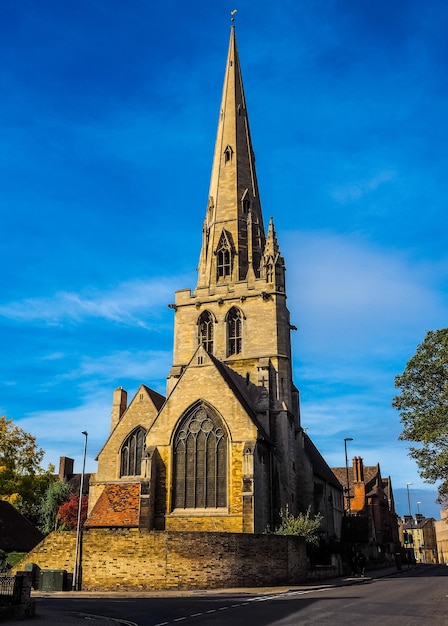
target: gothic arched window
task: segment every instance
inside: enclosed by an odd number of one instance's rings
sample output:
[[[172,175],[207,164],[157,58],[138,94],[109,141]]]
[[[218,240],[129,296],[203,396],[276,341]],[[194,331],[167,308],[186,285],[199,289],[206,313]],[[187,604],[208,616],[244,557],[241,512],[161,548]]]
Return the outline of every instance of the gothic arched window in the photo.
[[[203,343],[205,350],[209,353],[213,353],[213,317],[209,311],[204,311],[200,316],[198,320],[198,341],[199,345]]]
[[[229,312],[226,319],[227,333],[227,356],[241,353],[242,349],[242,315],[240,310],[236,307],[232,307]]]
[[[145,442],[145,430],[140,427],[131,432],[130,434],[124,442],[121,449],[120,476],[136,476],[141,475],[141,465]]]
[[[227,506],[227,439],[220,419],[207,407],[203,405],[195,405],[181,422],[174,439],[173,508],[218,508]]]
[[[217,262],[217,279],[232,275],[231,274],[231,260],[232,262],[231,246],[229,240],[224,230],[219,241],[218,246],[216,250]]]

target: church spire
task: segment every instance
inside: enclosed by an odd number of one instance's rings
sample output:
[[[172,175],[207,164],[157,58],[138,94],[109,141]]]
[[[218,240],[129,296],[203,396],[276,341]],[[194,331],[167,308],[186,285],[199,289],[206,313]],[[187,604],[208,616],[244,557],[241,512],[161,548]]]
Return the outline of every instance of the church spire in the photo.
[[[265,243],[264,230],[255,167],[255,160],[253,152],[234,27],[232,23],[224,81],[210,186],[207,211],[203,229],[203,239],[199,266],[198,287],[212,287],[218,284],[232,284],[238,281],[259,277],[261,261]]]

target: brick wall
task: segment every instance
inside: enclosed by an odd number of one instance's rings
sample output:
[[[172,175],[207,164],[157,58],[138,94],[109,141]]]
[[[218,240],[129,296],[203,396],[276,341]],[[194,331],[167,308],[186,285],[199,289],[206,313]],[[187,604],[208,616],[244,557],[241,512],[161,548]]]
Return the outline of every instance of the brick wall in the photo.
[[[296,583],[306,579],[306,554],[304,541],[294,537],[232,533],[167,532],[163,531],[143,532],[136,530],[91,529],[83,533],[82,544],[82,589],[87,590],[123,590],[208,588],[279,585]],[[75,532],[53,532],[27,556],[25,562],[35,563],[42,569],[64,569],[72,573],[75,544]]]

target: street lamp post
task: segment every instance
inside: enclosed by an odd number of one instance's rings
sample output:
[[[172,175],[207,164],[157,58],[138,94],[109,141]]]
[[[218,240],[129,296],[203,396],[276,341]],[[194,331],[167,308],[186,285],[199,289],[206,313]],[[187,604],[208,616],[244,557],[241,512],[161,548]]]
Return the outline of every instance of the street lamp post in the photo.
[[[82,431],[82,433],[85,437],[84,446],[83,463],[80,483],[79,498],[78,508],[77,523],[76,535],[75,554],[74,566],[73,571],[72,590],[77,590],[78,588],[79,569],[78,565],[79,557],[80,531],[81,512],[82,508],[83,484],[84,480],[86,457],[87,443],[88,435],[87,431]]]
[[[412,517],[410,499],[410,495],[409,486],[412,485],[412,482],[407,482],[409,483],[406,483],[407,492],[408,506],[409,522],[410,526],[409,528],[410,532],[410,536],[412,539],[412,545],[413,547],[414,536],[413,538],[412,527],[413,529]]]
[[[347,442],[349,441],[353,441],[353,438],[349,437],[348,437],[344,439],[345,458],[346,470],[346,481],[347,485],[346,489],[347,497],[347,502],[348,514],[351,515],[350,489],[349,472],[348,465],[347,446]]]
[[[407,484],[406,482],[407,491],[408,507],[408,511],[410,519],[411,527],[412,525],[412,517],[411,510],[410,497],[409,486],[412,485],[412,482],[408,482]]]
[[[417,501],[417,510],[419,516],[420,514],[420,508],[421,502],[419,501]]]

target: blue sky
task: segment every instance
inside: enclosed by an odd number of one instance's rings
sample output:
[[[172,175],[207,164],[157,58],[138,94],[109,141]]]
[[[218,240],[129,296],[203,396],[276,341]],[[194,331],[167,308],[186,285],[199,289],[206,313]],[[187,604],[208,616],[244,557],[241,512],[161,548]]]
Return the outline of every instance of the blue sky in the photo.
[[[447,198],[448,194],[448,76],[448,6],[441,0],[357,0],[298,0],[218,2],[86,0],[2,0],[0,7],[0,133],[0,224],[3,262],[0,307],[0,411],[35,435],[46,452],[46,461],[58,464],[59,455],[73,456],[80,470],[84,428],[89,432],[87,470],[95,470],[94,459],[109,432],[112,390],[121,384],[132,396],[142,382],[163,393],[171,361],[173,313],[167,306],[177,288],[194,288],[228,41],[231,9],[237,8],[237,34],[265,221],[273,215],[287,268],[288,305],[298,332],[293,334],[294,378],[301,391],[302,423],[331,466],[344,466],[344,437],[353,437],[348,456],[362,456],[366,465],[380,464],[383,476],[391,476],[399,514],[407,514],[406,483],[411,482],[412,510],[439,517],[434,485],[423,484],[403,442],[397,441],[401,428],[398,413],[391,408],[395,375],[401,372],[428,330],[446,327],[448,316]]]

